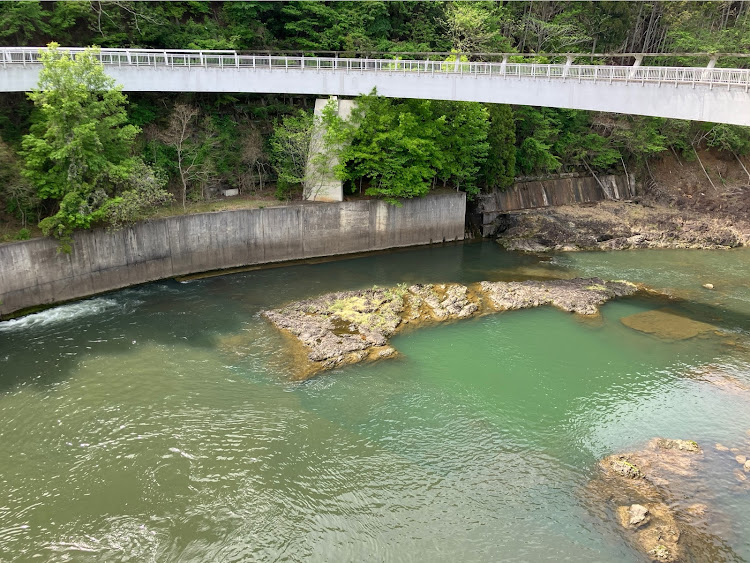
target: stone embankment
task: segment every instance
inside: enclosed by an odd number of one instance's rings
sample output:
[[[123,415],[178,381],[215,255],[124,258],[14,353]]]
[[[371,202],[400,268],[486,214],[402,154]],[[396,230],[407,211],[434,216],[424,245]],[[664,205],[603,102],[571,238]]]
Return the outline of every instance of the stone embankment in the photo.
[[[606,281],[596,278],[567,280],[508,282],[484,282],[468,285],[451,283],[403,286],[326,294],[320,297],[292,303],[280,309],[265,311],[261,313],[279,328],[289,332],[304,346],[309,363],[301,369],[300,377],[304,378],[338,366],[393,356],[397,353],[387,342],[391,336],[406,327],[466,318],[489,313],[551,305],[568,312],[584,315],[596,315],[599,306],[614,298],[631,295],[639,289],[632,283]]]

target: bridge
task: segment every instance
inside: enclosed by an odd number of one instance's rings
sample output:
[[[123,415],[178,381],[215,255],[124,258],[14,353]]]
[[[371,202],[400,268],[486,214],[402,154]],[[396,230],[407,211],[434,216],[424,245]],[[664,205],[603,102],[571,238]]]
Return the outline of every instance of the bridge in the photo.
[[[510,58],[519,54],[504,54],[499,62],[470,62],[421,59],[397,60],[384,58],[258,54],[242,54],[232,51],[101,49],[96,55],[110,75],[129,92],[186,92],[275,93],[356,96],[376,88],[379,95],[398,98],[413,98],[543,106],[663,117],[750,126],[750,69],[717,68],[713,57],[707,67],[641,66],[645,54],[632,54],[634,65],[573,64],[575,60],[589,55],[564,55],[566,63],[550,64],[510,62]],[[29,91],[36,87],[40,66],[40,48],[0,47],[0,92]],[[60,48],[71,53],[82,52],[81,48]]]

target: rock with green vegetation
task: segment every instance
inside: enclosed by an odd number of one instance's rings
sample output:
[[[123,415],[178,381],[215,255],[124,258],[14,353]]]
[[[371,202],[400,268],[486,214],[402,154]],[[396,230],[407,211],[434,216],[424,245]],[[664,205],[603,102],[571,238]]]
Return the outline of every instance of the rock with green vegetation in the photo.
[[[450,319],[458,319],[470,317],[479,310],[479,303],[469,297],[469,287],[459,284],[415,284],[408,288],[409,303],[412,309],[417,311],[416,317],[425,320],[429,318],[439,321]]]
[[[292,303],[279,310],[264,311],[263,315],[280,328],[289,331],[308,349],[308,359],[313,363],[306,371],[313,373],[322,369],[330,369],[342,364],[359,362],[369,357],[387,357],[393,353],[380,354],[387,347],[387,337],[391,336],[401,322],[405,288],[399,287],[391,289],[375,289],[333,293],[316,298]]]
[[[404,326],[457,320],[504,310],[553,305],[568,311],[586,315],[596,314],[600,305],[611,299],[632,294],[639,289],[634,285],[623,281],[613,282],[591,278],[583,279],[513,282],[483,282],[467,285],[453,283],[401,285],[396,287],[332,293],[315,298],[293,303],[279,309],[261,313],[279,328],[292,334],[297,342],[302,344],[308,361],[300,370],[302,378],[341,365],[395,356],[395,352],[388,344],[388,338]]]
[[[616,458],[607,460],[609,467],[613,472],[630,479],[639,479],[643,478],[643,474],[638,467],[627,458],[627,456],[617,456]]]

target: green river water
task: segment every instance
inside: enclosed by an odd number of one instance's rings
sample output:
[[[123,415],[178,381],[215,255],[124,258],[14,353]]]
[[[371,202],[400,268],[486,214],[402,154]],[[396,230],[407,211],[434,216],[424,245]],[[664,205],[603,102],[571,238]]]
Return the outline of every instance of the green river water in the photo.
[[[750,452],[750,396],[688,376],[707,364],[750,385],[750,290],[750,251],[644,251],[560,254],[545,258],[512,254],[486,242],[413,249],[331,262],[259,270],[181,283],[167,280],[68,304],[0,324],[0,561],[576,561],[643,561],[612,525],[592,513],[584,490],[601,457],[639,447],[656,435],[697,440],[709,454],[717,441]],[[305,382],[294,381],[287,340],[258,314],[262,309],[327,292],[409,282],[504,280],[577,275],[626,279],[669,290],[682,299],[665,306],[693,318],[714,324],[728,335],[669,342],[626,328],[619,318],[666,305],[664,300],[638,297],[606,304],[599,319],[587,320],[549,308],[504,313],[404,333],[391,340],[400,357],[336,370]],[[737,462],[715,458],[715,476],[709,484],[722,525],[716,533],[727,546],[727,560],[750,561],[750,489],[733,475]],[[714,292],[700,287],[714,282]]]

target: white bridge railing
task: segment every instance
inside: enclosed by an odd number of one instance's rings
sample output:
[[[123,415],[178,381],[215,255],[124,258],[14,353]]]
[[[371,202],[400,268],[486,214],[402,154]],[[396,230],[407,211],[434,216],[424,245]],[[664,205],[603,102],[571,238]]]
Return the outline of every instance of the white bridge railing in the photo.
[[[694,67],[631,66],[564,64],[550,64],[509,62],[506,57],[500,62],[453,62],[430,60],[410,60],[272,55],[244,55],[234,51],[115,49],[100,49],[95,56],[106,66],[126,66],[164,68],[192,68],[302,70],[344,72],[375,72],[429,74],[456,74],[481,76],[539,78],[586,81],[651,83],[659,84],[741,88],[747,92],[750,87],[750,69]],[[28,47],[0,47],[0,68],[39,65],[41,48]],[[83,52],[82,48],[60,48],[73,54]]]

